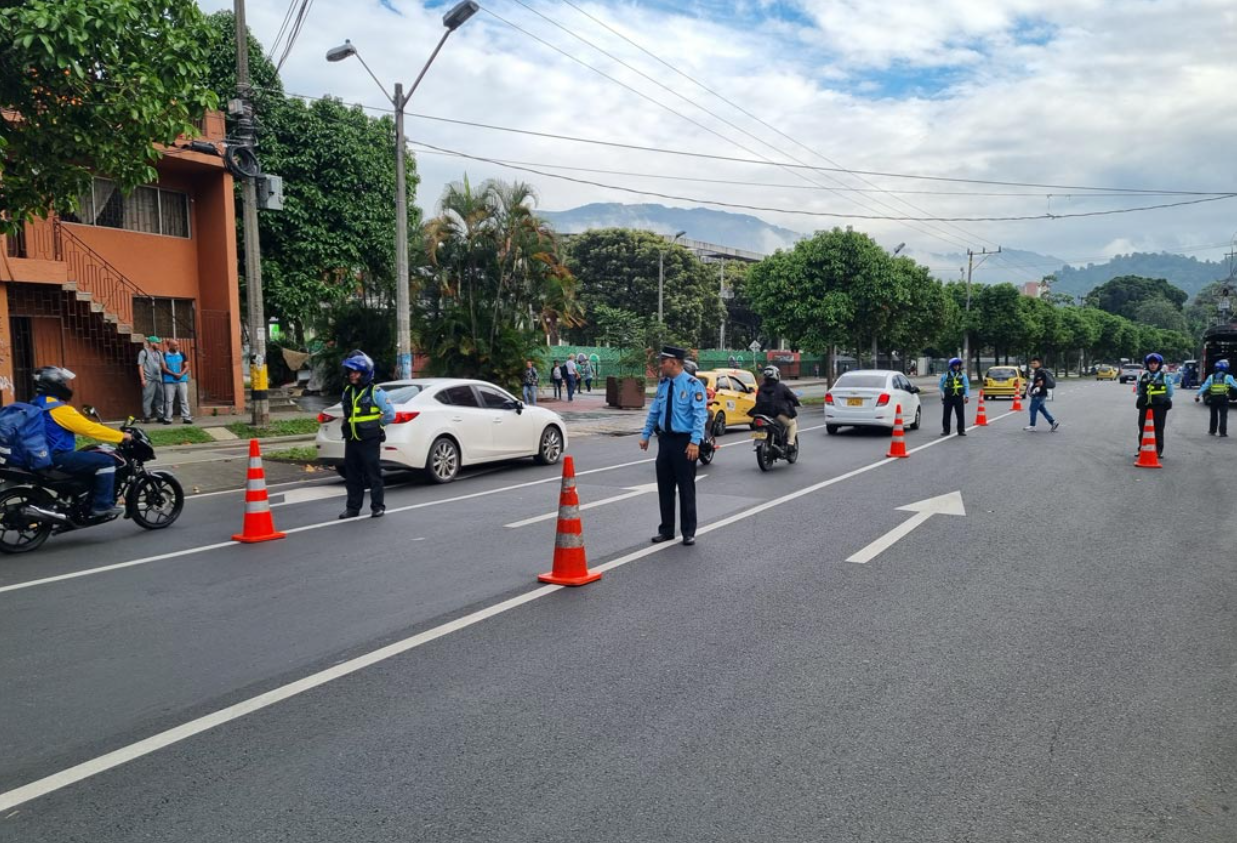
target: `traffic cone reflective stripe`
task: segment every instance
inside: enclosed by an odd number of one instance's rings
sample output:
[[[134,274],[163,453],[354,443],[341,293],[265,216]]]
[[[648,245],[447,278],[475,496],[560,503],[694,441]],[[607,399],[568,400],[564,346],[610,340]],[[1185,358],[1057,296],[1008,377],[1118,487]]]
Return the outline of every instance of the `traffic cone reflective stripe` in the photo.
[[[1020,400],[1020,392],[1021,390],[1019,384],[1016,384],[1014,393],[1012,411],[1022,411],[1023,407]]]
[[[245,498],[245,509],[242,533],[231,536],[234,541],[246,543],[253,543],[285,538],[286,534],[275,530],[272,517],[261,458],[259,440],[251,439],[249,461]]]
[[[579,502],[575,484],[574,462],[572,456],[565,456],[552,571],[538,576],[538,581],[565,586],[577,586],[589,583],[601,578],[602,574],[588,570],[579,509]]]
[[[889,458],[907,458],[909,455],[906,448],[902,415],[901,405],[896,405],[895,418],[895,423],[890,447],[886,457]]]
[[[975,422],[976,426],[987,426],[986,412],[985,407],[983,390],[980,390],[978,394],[978,406],[976,420]]]
[[[1158,469],[1163,467],[1159,462],[1156,443],[1153,411],[1148,407],[1145,417],[1142,440],[1138,457],[1135,466],[1137,467]]]

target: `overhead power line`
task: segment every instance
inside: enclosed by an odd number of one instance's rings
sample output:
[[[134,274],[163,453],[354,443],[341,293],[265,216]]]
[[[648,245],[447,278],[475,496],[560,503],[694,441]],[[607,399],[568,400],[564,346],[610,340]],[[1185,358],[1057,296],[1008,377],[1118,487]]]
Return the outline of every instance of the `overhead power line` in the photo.
[[[638,195],[650,196],[664,199],[748,210],[816,217],[847,219],[901,221],[924,221],[924,218],[906,216],[894,217],[771,207],[676,195],[609,184],[519,165],[505,164],[495,159],[448,149],[421,141],[414,141],[418,144],[439,152],[452,153],[460,157],[561,180]],[[1098,211],[1058,214],[932,218],[938,220],[956,222],[993,222],[1053,220],[1123,214],[1181,207],[1237,198],[1237,193],[1219,195],[1156,205]]]

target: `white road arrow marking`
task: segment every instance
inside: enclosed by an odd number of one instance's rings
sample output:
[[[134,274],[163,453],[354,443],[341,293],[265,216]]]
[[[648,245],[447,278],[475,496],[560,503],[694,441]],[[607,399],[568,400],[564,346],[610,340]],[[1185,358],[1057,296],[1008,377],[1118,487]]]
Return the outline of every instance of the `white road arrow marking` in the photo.
[[[900,507],[897,511],[907,511],[916,513],[912,517],[851,556],[845,561],[862,564],[867,563],[935,515],[944,515],[965,516],[966,513],[960,490]]]
[[[625,493],[597,501],[583,504],[579,507],[581,511],[625,500],[657,491],[657,482],[637,486],[627,487]],[[552,512],[504,525],[508,528],[518,528],[545,521],[558,519],[558,509]],[[708,475],[703,473],[697,477],[697,481],[705,479]]]

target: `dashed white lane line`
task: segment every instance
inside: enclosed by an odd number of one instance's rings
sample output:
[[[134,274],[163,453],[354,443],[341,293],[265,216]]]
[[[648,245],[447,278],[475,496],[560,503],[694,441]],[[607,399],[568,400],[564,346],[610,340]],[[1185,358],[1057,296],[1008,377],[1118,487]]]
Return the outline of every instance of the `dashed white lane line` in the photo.
[[[17,788],[0,794],[0,813],[152,753],[291,698],[558,591],[562,586],[548,585],[540,587],[287,684]],[[901,464],[898,460],[882,459],[828,480],[817,483],[712,523],[697,531],[699,536],[760,514],[767,510],[886,465]],[[599,566],[593,570],[605,572],[663,551],[677,544],[666,542],[648,546]],[[909,450],[911,454],[951,441],[953,437],[934,440]],[[989,419],[990,424],[1015,413],[1011,412]]]

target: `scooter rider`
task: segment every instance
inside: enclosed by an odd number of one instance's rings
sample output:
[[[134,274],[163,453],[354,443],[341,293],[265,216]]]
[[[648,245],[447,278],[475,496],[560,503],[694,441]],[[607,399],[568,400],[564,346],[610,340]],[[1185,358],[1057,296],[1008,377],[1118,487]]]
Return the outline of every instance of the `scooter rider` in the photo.
[[[1209,397],[1208,404],[1210,411],[1209,435],[1217,435],[1227,437],[1227,420],[1229,408],[1229,389],[1237,389],[1237,382],[1229,373],[1230,363],[1226,360],[1219,360],[1215,365],[1215,371],[1202,383],[1194,400],[1198,403],[1206,393]]]
[[[61,367],[41,367],[34,372],[36,396],[32,403],[44,410],[45,434],[54,468],[70,475],[93,478],[93,496],[90,517],[102,519],[114,518],[123,512],[123,508],[115,505],[115,474],[117,463],[114,457],[98,451],[76,451],[76,434],[114,444],[131,441],[131,435],[92,421],[67,403],[73,395],[71,383],[77,375]]]
[[[749,415],[764,415],[776,418],[786,430],[786,448],[793,448],[797,443],[797,407],[801,406],[798,396],[787,386],[780,382],[780,370],[771,364],[762,370],[763,381],[757,392],[755,406],[749,411]]]

